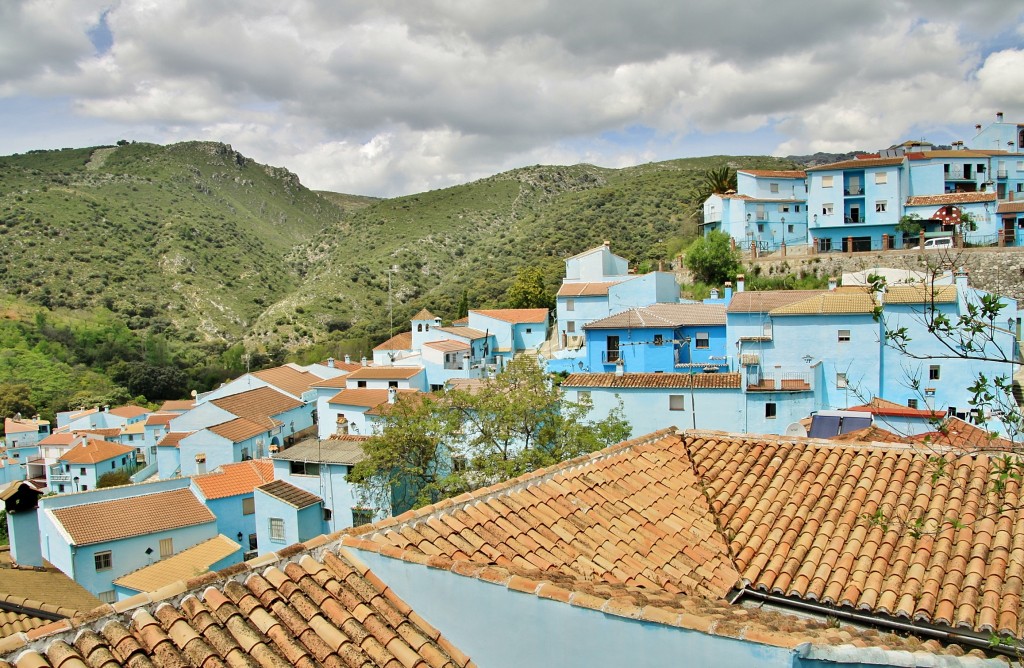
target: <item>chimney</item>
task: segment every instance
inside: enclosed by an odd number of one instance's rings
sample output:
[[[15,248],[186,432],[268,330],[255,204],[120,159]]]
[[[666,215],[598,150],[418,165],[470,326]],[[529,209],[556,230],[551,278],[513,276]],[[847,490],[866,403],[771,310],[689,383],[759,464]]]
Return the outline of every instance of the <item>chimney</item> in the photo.
[[[603,246],[606,248],[610,248],[610,240],[604,240],[603,242]]]
[[[335,368],[335,361],[333,357],[329,357],[327,360],[327,367],[330,368]]]
[[[361,366],[366,367],[368,366],[368,362],[367,358],[364,356],[360,360]]]
[[[1003,121],[1003,116],[1004,118],[1003,112],[997,112],[996,115],[996,122],[998,123],[1002,123]]]
[[[830,276],[828,280],[828,287],[829,291],[834,291],[837,287],[838,283],[836,277]]]
[[[615,377],[622,377],[624,374],[624,362],[621,357],[616,361],[615,372]]]
[[[392,404],[396,403],[397,395],[397,389],[393,387],[388,387],[388,404]]]
[[[718,300],[720,296],[719,292],[717,288],[712,288],[710,292],[710,299],[714,300]]]
[[[745,278],[743,274],[739,274],[736,278],[737,278],[736,285],[736,292],[739,293],[744,291],[745,287]]]
[[[351,358],[349,354],[345,354],[344,359],[345,364],[351,364]]]
[[[724,299],[727,303],[731,300],[733,293],[733,285],[731,281],[727,281],[724,286]]]
[[[968,271],[961,265],[954,273],[954,281],[958,292],[962,296],[968,287]]]

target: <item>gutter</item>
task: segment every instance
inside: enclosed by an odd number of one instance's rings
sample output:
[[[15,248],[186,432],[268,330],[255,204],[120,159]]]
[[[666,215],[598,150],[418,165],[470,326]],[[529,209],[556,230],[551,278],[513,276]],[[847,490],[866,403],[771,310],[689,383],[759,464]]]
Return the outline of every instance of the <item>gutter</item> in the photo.
[[[743,598],[752,597],[767,603],[827,617],[831,617],[866,626],[932,638],[942,641],[966,646],[1009,657],[1015,660],[1019,659],[1024,646],[1015,641],[1010,644],[992,644],[991,636],[968,630],[950,630],[933,624],[904,622],[891,618],[865,614],[760,591],[744,588],[726,598],[730,603],[737,604]]]

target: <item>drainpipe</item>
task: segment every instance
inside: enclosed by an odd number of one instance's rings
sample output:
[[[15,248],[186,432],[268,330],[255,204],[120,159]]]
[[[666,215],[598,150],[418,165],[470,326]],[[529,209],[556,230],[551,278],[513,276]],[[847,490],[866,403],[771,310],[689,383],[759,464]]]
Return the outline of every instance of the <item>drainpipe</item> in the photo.
[[[1006,645],[993,645],[990,641],[990,636],[970,630],[946,630],[936,625],[925,623],[902,622],[898,620],[853,612],[842,609],[746,588],[726,597],[733,605],[745,597],[752,597],[768,603],[828,617],[828,616],[854,623],[882,629],[928,637],[954,644],[965,645],[1017,659],[1024,646],[1016,644]]]

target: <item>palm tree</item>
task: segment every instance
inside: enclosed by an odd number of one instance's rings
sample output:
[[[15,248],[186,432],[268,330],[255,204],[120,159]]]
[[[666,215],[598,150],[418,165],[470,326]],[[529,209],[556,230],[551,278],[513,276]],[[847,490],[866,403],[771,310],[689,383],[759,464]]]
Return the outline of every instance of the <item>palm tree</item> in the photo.
[[[692,195],[693,214],[698,221],[702,218],[703,204],[712,194],[723,194],[731,190],[735,191],[737,187],[737,176],[736,171],[726,165],[718,168],[710,168],[703,171],[701,178]]]

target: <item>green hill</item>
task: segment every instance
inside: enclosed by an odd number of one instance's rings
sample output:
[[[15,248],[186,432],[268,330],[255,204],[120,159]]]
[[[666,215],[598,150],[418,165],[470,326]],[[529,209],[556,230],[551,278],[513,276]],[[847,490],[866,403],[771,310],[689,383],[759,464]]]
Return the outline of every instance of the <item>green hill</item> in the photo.
[[[281,362],[286,356],[303,361],[347,353],[358,355],[407,325],[408,317],[424,306],[450,319],[465,292],[472,307],[499,306],[519,267],[540,266],[553,292],[560,278],[565,258],[609,239],[614,251],[647,269],[672,259],[695,233],[690,195],[703,170],[725,164],[749,168],[788,168],[794,163],[765,157],[717,157],[679,160],[615,170],[586,165],[525,167],[460,186],[387,200],[308,190],[288,170],[260,165],[221,143],[189,142],[168,146],[134,143],[108,147],[33,152],[0,158],[0,302],[6,304],[0,333],[10,343],[6,363],[0,358],[0,412],[13,386],[28,385],[37,408],[52,410],[97,396],[118,399],[142,393],[149,401],[203,389],[246,368]],[[47,382],[47,359],[53,367],[51,377],[65,380]]]

